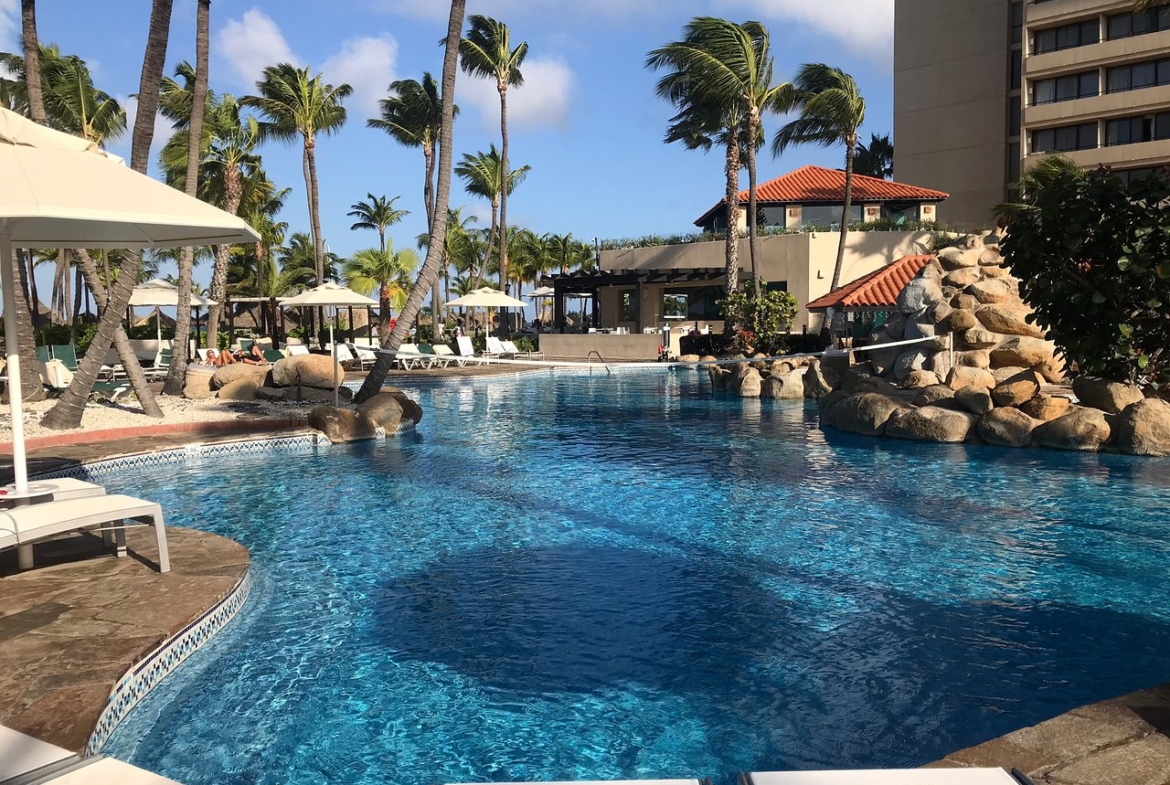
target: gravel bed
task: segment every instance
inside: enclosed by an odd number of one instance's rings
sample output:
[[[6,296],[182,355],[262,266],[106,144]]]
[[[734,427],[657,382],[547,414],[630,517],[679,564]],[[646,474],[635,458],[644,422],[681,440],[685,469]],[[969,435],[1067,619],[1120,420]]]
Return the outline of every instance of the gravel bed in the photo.
[[[55,399],[24,403],[25,438],[29,439],[123,428],[144,427],[193,422],[205,422],[244,419],[286,419],[307,417],[309,410],[317,403],[240,402],[220,401],[216,399],[191,400],[180,397],[157,395],[156,399],[165,414],[162,419],[147,417],[133,398],[119,404],[90,402],[85,409],[80,428],[68,430],[51,430],[40,425],[40,420],[56,403]],[[7,404],[0,407],[0,441],[12,441],[11,421]]]

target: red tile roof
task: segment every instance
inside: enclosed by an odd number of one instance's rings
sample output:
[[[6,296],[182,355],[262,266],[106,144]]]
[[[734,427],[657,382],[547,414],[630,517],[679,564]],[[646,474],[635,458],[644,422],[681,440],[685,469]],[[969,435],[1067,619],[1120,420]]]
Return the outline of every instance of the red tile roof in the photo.
[[[757,186],[757,199],[759,203],[803,204],[824,203],[844,203],[845,173],[841,170],[809,165]],[[894,201],[903,200],[925,202],[945,200],[950,195],[943,192],[862,175],[854,174],[852,198],[854,203]],[[726,203],[724,198],[696,221],[695,225],[702,225],[717,210]],[[744,189],[738,197],[742,204],[748,201],[748,190]]]
[[[805,307],[809,310],[822,310],[831,307],[839,309],[860,308],[891,309],[896,307],[898,295],[910,280],[916,276],[934,256],[930,255],[904,257],[811,302]]]

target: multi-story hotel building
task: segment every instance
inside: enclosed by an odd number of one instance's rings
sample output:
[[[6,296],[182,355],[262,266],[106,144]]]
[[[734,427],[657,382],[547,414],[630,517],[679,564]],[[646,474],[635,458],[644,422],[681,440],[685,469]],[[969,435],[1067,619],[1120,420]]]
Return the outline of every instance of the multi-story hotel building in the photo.
[[[1085,167],[1108,166],[1128,177],[1170,163],[1170,5],[1135,12],[1133,0],[895,0],[894,110],[895,178],[951,194],[939,208],[939,219],[959,226],[989,225],[991,207],[1004,199],[1021,171],[1046,153],[1059,151]]]

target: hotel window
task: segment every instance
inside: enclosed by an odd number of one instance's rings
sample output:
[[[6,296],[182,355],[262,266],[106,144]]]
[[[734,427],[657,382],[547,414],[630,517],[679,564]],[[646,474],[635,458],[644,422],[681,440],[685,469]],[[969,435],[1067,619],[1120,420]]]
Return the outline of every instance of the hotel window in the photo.
[[[1112,175],[1121,179],[1127,186],[1139,181],[1150,177],[1154,175],[1159,171],[1155,168],[1148,167],[1125,170],[1119,170],[1112,172]]]
[[[1170,113],[1108,120],[1106,124],[1106,146],[1113,146],[1131,144],[1159,140],[1170,139]]]
[[[1022,44],[1023,40],[1023,27],[1024,9],[1023,2],[1013,2],[1011,8],[1011,44]]]
[[[1031,153],[1065,152],[1096,148],[1098,144],[1098,131],[1096,122],[1032,131]]]
[[[1094,71],[1054,78],[1034,81],[1032,85],[1032,105],[1040,105],[1096,96],[1099,94],[1099,73]]]
[[[1165,59],[1108,68],[1106,78],[1106,88],[1109,93],[1120,92],[1170,84],[1170,59]]]
[[[1094,44],[1100,42],[1100,23],[1096,20],[1090,20],[1034,32],[1033,40],[1033,54],[1040,54]]]
[[[1170,6],[1162,6],[1139,12],[1117,14],[1107,17],[1107,39],[1112,40],[1147,34],[1166,30],[1170,30]]]

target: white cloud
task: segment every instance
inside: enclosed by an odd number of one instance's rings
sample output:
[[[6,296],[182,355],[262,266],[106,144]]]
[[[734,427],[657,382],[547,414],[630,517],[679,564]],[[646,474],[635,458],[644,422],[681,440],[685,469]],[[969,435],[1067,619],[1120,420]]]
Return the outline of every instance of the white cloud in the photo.
[[[13,52],[20,52],[20,37],[19,33],[20,25],[19,5],[17,0],[0,0],[0,47],[0,51]]]
[[[229,19],[219,33],[216,47],[239,79],[250,89],[261,76],[264,68],[283,62],[301,65],[300,61],[292,51],[275,21],[254,6],[239,19]]]
[[[321,68],[327,82],[334,85],[348,82],[354,89],[353,100],[354,108],[371,115],[377,114],[377,101],[385,96],[388,85],[396,79],[395,73],[398,45],[394,38],[385,34],[377,38],[371,37],[356,38],[345,41],[340,51],[327,59]]]
[[[893,51],[894,0],[819,0],[815,3],[804,0],[717,0],[716,4],[721,12],[740,9],[759,16],[762,21],[793,23],[807,25],[819,33],[839,40],[848,48],[866,55],[888,57]]]
[[[608,21],[632,17],[652,17],[665,10],[678,9],[678,0],[589,0],[547,0],[540,2],[524,0],[468,0],[466,15],[486,14],[498,19],[509,20],[538,17],[561,19],[568,15],[577,18],[593,19],[601,16]],[[369,0],[369,6],[376,11],[418,19],[444,22],[449,18],[450,4],[428,0]]]
[[[509,127],[529,128],[550,127],[563,127],[567,123],[570,94],[573,87],[574,77],[570,68],[562,59],[526,59],[521,68],[525,83],[519,88],[509,88],[507,95]],[[499,124],[499,94],[494,80],[474,77],[461,73],[456,100],[462,106],[474,106],[480,110],[483,124],[488,128],[496,128]]]

